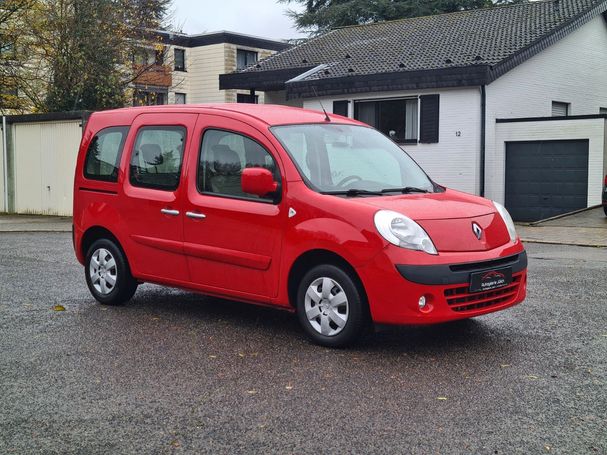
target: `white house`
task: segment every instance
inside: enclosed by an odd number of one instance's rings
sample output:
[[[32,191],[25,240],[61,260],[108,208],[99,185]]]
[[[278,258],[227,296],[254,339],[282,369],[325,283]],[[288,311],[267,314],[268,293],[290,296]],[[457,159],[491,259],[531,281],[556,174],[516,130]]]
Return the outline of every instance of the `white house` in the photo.
[[[220,76],[220,89],[247,89],[252,94],[264,90],[266,103],[287,104],[315,109],[325,109],[369,123],[395,139],[418,161],[436,182],[503,202],[517,220],[536,220],[600,203],[603,178],[607,170],[607,0],[548,0],[508,6],[340,28],[269,57],[241,71]]]

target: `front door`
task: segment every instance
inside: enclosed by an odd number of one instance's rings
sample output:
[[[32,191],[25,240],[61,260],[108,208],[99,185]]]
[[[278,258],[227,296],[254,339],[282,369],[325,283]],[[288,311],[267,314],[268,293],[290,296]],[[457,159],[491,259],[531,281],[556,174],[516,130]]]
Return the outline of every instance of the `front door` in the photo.
[[[278,279],[282,241],[282,228],[286,215],[283,203],[269,195],[266,199],[242,192],[240,181],[242,169],[246,167],[264,167],[272,171],[276,180],[280,181],[280,166],[275,150],[262,133],[247,124],[220,116],[200,114],[195,133],[200,145],[198,150],[189,157],[186,210],[184,221],[184,246],[192,282],[211,291],[255,299],[273,297],[278,294]]]
[[[189,281],[186,259],[183,254],[183,206],[181,198],[181,189],[184,185],[182,175],[184,153],[191,141],[197,114],[180,114],[169,116],[165,114],[144,114],[137,117],[132,126],[126,146],[129,151],[127,159],[127,174],[124,179],[124,205],[121,209],[128,235],[130,261],[135,273],[151,280],[181,282]]]

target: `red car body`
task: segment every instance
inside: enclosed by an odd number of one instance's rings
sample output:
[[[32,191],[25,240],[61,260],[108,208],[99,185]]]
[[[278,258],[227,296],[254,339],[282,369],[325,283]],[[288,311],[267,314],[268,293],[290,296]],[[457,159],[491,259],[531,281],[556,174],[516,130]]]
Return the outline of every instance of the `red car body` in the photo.
[[[75,252],[79,261],[84,264],[87,248],[98,236],[109,235],[116,239],[128,259],[132,275],[140,282],[148,282],[184,288],[210,295],[293,310],[294,276],[311,264],[330,257],[352,268],[363,286],[373,322],[385,324],[431,324],[477,316],[512,306],[524,300],[526,293],[526,253],[520,240],[512,241],[502,218],[490,200],[448,189],[432,194],[405,194],[349,198],[317,193],[307,185],[290,156],[269,129],[277,125],[326,123],[325,114],[301,109],[264,105],[202,105],[135,108],[93,113],[85,128],[75,174],[73,222]],[[235,131],[256,141],[274,157],[280,173],[280,203],[268,204],[203,194],[197,190],[195,173],[203,134],[208,128]],[[185,128],[186,136],[183,162],[178,187],[171,192],[132,186],[129,178],[129,162],[137,131],[149,125],[171,125]],[[85,156],[93,137],[101,130],[118,126],[130,127],[124,145],[116,182],[87,179],[84,174]],[[400,212],[414,220],[429,234],[439,253],[434,255],[395,246],[379,235],[374,224],[374,215],[380,208]],[[508,266],[513,278],[507,286],[475,293],[470,290],[471,274],[488,271]],[[184,214],[204,214],[205,219],[166,215],[160,211],[169,209]],[[355,120],[330,115],[330,122],[342,124],[363,125]],[[472,228],[474,222],[483,229],[482,237],[478,239]],[[427,303],[422,309],[418,303],[422,295]]]

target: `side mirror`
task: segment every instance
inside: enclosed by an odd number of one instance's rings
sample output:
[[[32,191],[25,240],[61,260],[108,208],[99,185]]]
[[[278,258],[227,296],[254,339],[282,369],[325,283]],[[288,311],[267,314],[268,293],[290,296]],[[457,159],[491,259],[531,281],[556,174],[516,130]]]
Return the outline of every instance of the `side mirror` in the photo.
[[[266,197],[270,194],[275,193],[278,189],[278,183],[274,179],[273,175],[268,169],[256,167],[243,169],[241,176],[241,187],[243,192],[256,195],[260,197]]]

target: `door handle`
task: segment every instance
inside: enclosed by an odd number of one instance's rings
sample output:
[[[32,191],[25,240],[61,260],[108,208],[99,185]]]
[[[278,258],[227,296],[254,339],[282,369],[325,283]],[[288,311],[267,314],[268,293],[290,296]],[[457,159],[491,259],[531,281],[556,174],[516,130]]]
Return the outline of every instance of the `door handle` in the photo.
[[[189,211],[185,213],[188,218],[197,219],[202,219],[206,218],[206,215],[201,213],[191,212]]]
[[[161,213],[166,214],[164,215],[178,216],[180,212],[177,210],[176,210],[164,208],[162,210],[161,208]]]

